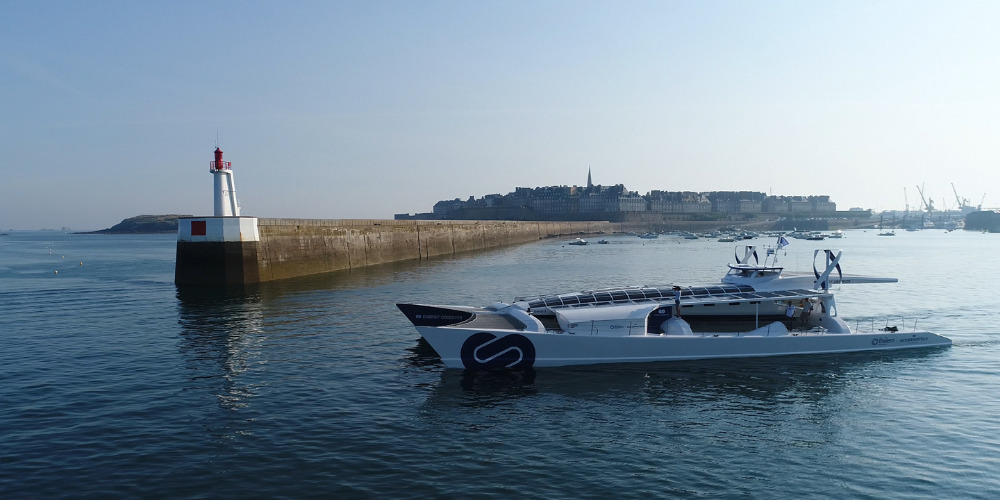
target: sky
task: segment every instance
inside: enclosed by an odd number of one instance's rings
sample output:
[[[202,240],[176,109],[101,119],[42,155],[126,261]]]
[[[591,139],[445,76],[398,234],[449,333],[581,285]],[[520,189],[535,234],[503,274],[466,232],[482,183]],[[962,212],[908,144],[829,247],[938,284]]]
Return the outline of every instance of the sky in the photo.
[[[429,212],[437,201],[509,193],[517,187],[585,185],[589,168],[595,184],[623,184],[632,192],[753,190],[776,195],[829,195],[839,208],[918,209],[921,188],[939,209],[957,206],[954,189],[972,205],[1000,206],[1000,1],[710,1],[486,1],[84,1],[6,0],[0,6],[0,229],[101,229],[138,214],[213,214],[213,181],[208,169],[217,143],[232,163],[242,215],[283,218],[392,218],[395,213]]]

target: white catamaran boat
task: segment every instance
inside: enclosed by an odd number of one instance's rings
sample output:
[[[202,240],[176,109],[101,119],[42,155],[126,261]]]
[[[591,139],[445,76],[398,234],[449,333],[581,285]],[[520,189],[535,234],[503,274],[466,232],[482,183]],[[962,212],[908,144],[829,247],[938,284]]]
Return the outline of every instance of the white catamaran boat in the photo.
[[[781,239],[777,248],[769,248],[761,266],[755,245],[747,247],[719,284],[700,286],[637,286],[516,299],[511,303],[497,303],[485,307],[396,304],[437,353],[448,368],[483,369],[545,367],[571,365],[810,354],[950,346],[951,339],[926,331],[903,331],[890,326],[868,332],[854,331],[839,317],[830,285],[865,283],[895,283],[897,279],[842,275],[840,263],[842,251],[815,250],[813,275],[783,276],[777,261],[778,251],[787,242]],[[819,255],[826,266],[821,272],[816,266]]]

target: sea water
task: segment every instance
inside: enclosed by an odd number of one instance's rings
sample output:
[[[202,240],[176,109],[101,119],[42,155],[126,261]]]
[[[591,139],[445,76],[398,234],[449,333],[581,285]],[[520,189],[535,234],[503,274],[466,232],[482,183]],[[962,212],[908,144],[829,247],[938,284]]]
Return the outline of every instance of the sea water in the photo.
[[[0,237],[0,498],[609,498],[995,498],[1000,486],[1000,329],[996,320],[999,234],[927,230],[884,237],[856,229],[840,240],[794,241],[779,256],[789,271],[812,272],[814,249],[843,248],[845,273],[899,277],[899,283],[837,286],[839,313],[850,325],[927,329],[954,339],[953,347],[890,352],[583,367],[516,372],[471,373],[447,369],[393,305],[398,302],[482,305],[519,296],[627,285],[717,282],[734,258],[734,244],[667,236],[654,240],[607,234],[608,245],[570,246],[560,239],[458,256],[333,273],[239,289],[208,291],[178,290],[173,284],[175,235],[82,235],[57,232],[16,232]]]

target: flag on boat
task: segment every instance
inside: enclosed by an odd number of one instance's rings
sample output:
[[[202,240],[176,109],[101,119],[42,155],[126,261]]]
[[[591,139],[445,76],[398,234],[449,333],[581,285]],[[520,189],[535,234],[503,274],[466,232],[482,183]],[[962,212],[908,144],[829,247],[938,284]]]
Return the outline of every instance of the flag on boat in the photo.
[[[789,244],[788,240],[783,236],[780,236],[778,242],[778,249],[780,249],[784,247],[784,246],[788,246]]]

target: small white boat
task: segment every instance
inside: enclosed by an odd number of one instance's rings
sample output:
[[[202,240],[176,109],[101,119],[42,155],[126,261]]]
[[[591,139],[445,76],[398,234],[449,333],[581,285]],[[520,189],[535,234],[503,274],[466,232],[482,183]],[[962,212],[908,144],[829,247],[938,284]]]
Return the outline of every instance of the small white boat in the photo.
[[[568,242],[569,245],[573,245],[580,246],[587,245],[588,243],[587,241],[581,238],[576,238],[575,240]]]
[[[950,339],[927,331],[903,331],[895,326],[855,332],[840,317],[830,288],[831,284],[894,283],[896,278],[846,276],[841,273],[841,251],[815,250],[813,274],[785,277],[776,260],[781,247],[768,249],[763,265],[758,264],[757,248],[750,245],[718,284],[682,287],[674,285],[625,287],[516,299],[511,303],[495,303],[486,307],[407,304],[396,304],[449,368],[481,369],[545,367],[571,365],[769,356],[901,349],[952,345]],[[825,267],[821,272],[816,266],[816,258],[822,254]]]
[[[609,241],[605,239],[598,240],[597,244],[609,244]]]
[[[640,234],[639,237],[645,239],[657,239],[659,235],[656,233],[648,232],[646,233]]]

